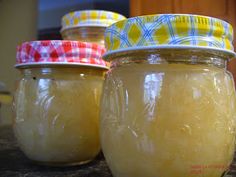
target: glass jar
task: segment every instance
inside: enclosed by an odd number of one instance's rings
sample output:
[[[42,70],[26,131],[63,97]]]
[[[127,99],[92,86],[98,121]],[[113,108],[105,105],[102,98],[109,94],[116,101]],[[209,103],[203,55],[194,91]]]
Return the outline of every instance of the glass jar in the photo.
[[[64,39],[71,40],[75,40],[83,42],[89,42],[98,44],[104,46],[104,33],[106,28],[104,27],[77,27],[79,28],[74,28],[66,30],[63,32],[62,33],[62,38]]]
[[[14,125],[15,136],[21,149],[27,157],[38,163],[49,165],[62,166],[75,165],[87,163],[96,157],[100,150],[99,133],[99,123],[100,97],[106,69],[105,62],[101,60],[101,56],[105,49],[94,44],[83,43],[68,41],[35,41],[22,44],[18,50],[16,67],[20,70],[21,78],[18,83],[14,99],[15,116]]]
[[[106,74],[102,99],[101,122],[101,142],[104,155],[114,177],[204,177],[221,177],[229,167],[233,158],[235,143],[236,99],[234,83],[232,76],[226,69],[226,63],[234,54],[232,48],[232,27],[227,23],[214,18],[191,15],[176,15],[160,15],[137,17],[129,19],[122,24],[124,28],[119,28],[121,24],[117,23],[108,28],[106,34],[106,43],[108,51],[104,58],[111,62],[111,70]],[[195,35],[190,36],[183,33],[176,33],[168,35],[174,40],[178,39],[184,43],[175,43],[168,39],[169,43],[161,42],[161,36],[165,39],[169,33],[168,29],[165,34],[164,28],[168,28],[167,24],[175,26],[171,29],[182,31],[186,30],[186,24],[193,23],[191,29],[196,31],[201,30],[208,34],[208,20],[214,22],[211,27],[215,26],[212,36],[199,37]],[[215,34],[225,34],[229,48],[207,46]],[[139,29],[141,33],[128,37],[129,26],[133,28],[133,33]],[[216,24],[222,24],[223,29],[215,27]],[[149,31],[150,39],[144,33]],[[120,46],[113,41],[119,41]],[[154,27],[158,32],[153,32]],[[200,29],[196,25],[202,25]],[[162,30],[159,36],[158,30]],[[126,46],[124,41],[130,44]],[[184,41],[188,37],[188,42]]]
[[[104,34],[106,27],[120,20],[126,19],[125,18],[125,17],[117,13],[107,11],[99,10],[86,10],[82,11],[76,11],[65,15],[62,19],[62,25],[61,34],[63,39],[70,40],[76,40],[84,42],[89,42],[98,44],[104,46]]]

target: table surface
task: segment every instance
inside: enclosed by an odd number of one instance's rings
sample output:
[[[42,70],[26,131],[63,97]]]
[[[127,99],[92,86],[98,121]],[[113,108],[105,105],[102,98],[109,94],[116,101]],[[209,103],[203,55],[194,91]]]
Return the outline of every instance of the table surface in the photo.
[[[88,164],[80,166],[74,167],[52,167],[40,166],[32,163],[32,161],[28,160],[25,156],[19,149],[13,135],[12,129],[8,126],[2,126],[0,129],[0,177],[112,177],[108,167],[106,164],[104,159],[102,155],[100,155],[92,162]]]
[[[52,167],[40,166],[32,163],[32,161],[28,160],[25,156],[19,149],[15,140],[12,130],[9,126],[1,126],[0,129],[0,177],[112,177],[109,169],[102,155],[100,155],[92,162],[88,164],[80,166],[74,167]],[[235,157],[234,162],[231,166],[231,171],[224,177],[236,177],[236,159]]]

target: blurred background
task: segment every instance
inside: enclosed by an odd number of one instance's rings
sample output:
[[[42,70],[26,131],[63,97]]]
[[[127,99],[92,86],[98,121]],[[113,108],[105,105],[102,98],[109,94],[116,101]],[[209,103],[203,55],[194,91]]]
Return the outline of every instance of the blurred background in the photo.
[[[115,11],[124,15],[127,17],[149,14],[166,13],[187,13],[205,15],[211,16],[223,19],[231,23],[236,30],[236,0],[37,0],[0,0],[0,71],[0,102],[1,106],[0,111],[0,124],[10,124],[14,115],[11,110],[11,100],[14,92],[16,80],[18,79],[19,74],[16,69],[14,69],[16,50],[16,46],[25,41],[34,40],[61,39],[60,30],[61,17],[66,13],[77,10],[96,9]],[[236,81],[236,60],[231,60],[228,66],[229,69],[233,74]]]

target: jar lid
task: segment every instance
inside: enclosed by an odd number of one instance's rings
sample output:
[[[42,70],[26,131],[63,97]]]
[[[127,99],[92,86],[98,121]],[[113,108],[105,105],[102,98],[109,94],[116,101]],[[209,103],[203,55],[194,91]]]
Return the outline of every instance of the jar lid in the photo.
[[[170,48],[174,49],[178,48],[185,49],[208,49],[221,51],[225,53],[231,57],[235,56],[233,44],[232,45],[233,37],[233,30],[232,26],[228,23],[222,20],[215,18],[204,16],[195,15],[187,14],[158,14],[156,15],[142,16],[131,18],[117,22],[106,29],[105,36],[105,42],[107,53],[103,56],[105,59],[111,54],[119,52],[133,50],[156,49]]]
[[[127,18],[122,15],[114,12],[113,12],[101,10],[85,10],[81,11],[77,11],[71,12],[67,14],[62,17],[62,27],[61,32],[65,30],[65,29],[79,27],[92,27],[90,26],[97,27],[107,27],[116,22]]]
[[[75,41],[57,40],[50,40],[46,41],[34,41],[26,42],[17,47],[16,63],[15,67],[19,68],[27,66],[44,65],[71,65],[86,66],[102,68],[107,69],[107,64],[101,57],[105,51],[105,48],[96,44]]]

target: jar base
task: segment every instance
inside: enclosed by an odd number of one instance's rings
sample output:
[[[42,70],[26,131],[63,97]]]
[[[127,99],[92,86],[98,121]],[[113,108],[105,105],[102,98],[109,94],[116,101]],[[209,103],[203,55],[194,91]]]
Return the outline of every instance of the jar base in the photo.
[[[38,165],[44,166],[59,167],[63,167],[78,166],[83,165],[88,163],[92,161],[94,159],[92,159],[88,160],[79,162],[70,162],[72,163],[68,162],[69,163],[65,162],[44,162],[32,160],[33,162],[34,163]]]

